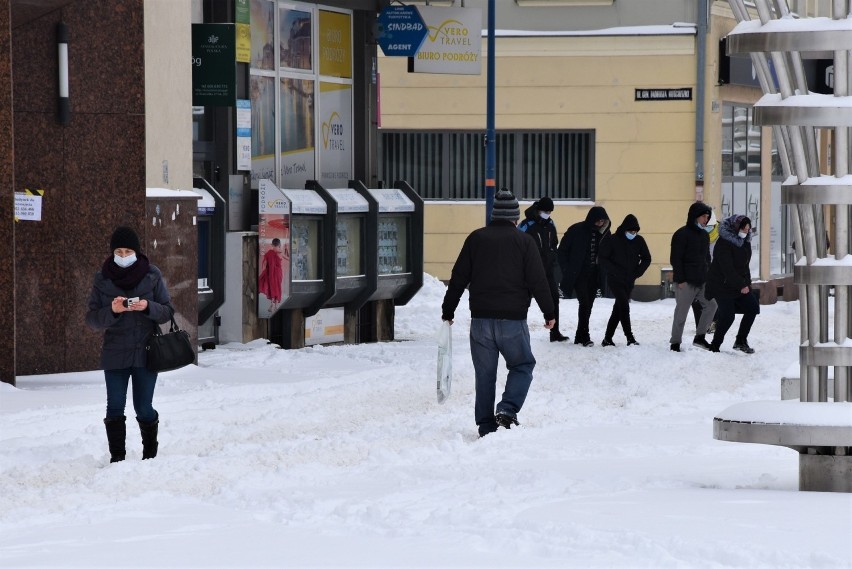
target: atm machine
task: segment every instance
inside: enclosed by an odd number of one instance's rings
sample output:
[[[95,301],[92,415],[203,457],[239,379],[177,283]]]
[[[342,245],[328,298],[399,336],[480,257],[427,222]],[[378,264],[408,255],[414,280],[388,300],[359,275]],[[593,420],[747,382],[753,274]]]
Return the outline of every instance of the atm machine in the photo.
[[[218,192],[203,177],[193,177],[193,192],[202,196],[199,201],[196,222],[198,233],[198,343],[200,348],[207,349],[215,347],[219,342],[218,331],[220,323],[217,311],[224,304],[225,274],[225,218],[226,202]]]

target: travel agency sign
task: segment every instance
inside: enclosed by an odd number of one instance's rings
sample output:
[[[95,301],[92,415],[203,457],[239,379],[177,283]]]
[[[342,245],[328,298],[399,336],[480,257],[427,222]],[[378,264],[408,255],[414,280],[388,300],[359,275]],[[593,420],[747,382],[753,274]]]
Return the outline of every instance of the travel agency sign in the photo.
[[[412,72],[448,74],[466,74],[481,75],[482,9],[467,8],[425,7],[421,5],[419,12],[428,30],[428,35],[417,53],[413,58]]]
[[[385,7],[381,12],[378,18],[378,42],[385,56],[393,56],[412,57],[416,55],[427,35],[426,26],[416,6],[393,5]]]

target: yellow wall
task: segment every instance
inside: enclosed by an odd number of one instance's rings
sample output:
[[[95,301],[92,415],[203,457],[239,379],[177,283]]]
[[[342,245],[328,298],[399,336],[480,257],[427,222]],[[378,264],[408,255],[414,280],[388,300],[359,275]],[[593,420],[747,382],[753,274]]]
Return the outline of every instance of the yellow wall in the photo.
[[[606,207],[615,228],[629,212],[637,216],[655,262],[637,285],[659,285],[660,267],[668,265],[670,235],[686,221],[686,211],[695,198],[695,37],[691,35],[649,36],[498,38],[496,42],[496,129],[595,129],[595,204]],[[403,129],[485,129],[486,115],[486,60],[480,76],[417,74],[407,73],[405,58],[380,57],[382,128]],[[446,202],[427,202],[425,217],[425,272],[446,280],[466,234],[484,223],[484,202]],[[693,101],[634,101],[635,88],[674,88],[693,87]],[[553,217],[560,235],[573,223],[583,220],[592,202],[557,202]],[[519,197],[532,199],[551,193],[545,188],[512,188]],[[532,202],[522,202],[522,210]]]

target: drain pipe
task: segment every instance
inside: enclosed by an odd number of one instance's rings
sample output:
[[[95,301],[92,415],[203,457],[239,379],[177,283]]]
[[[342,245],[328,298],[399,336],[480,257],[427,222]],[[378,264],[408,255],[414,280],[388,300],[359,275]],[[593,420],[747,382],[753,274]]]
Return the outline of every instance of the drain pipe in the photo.
[[[695,201],[704,201],[704,143],[706,64],[706,54],[708,27],[709,0],[699,0],[697,4],[697,16],[696,43],[697,50],[696,79],[695,148]]]

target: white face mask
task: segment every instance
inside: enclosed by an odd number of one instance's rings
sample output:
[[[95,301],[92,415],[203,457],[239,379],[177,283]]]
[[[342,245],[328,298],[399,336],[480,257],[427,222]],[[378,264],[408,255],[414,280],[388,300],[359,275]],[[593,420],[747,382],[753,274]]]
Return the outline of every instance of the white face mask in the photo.
[[[114,255],[114,261],[119,267],[126,268],[130,266],[136,262],[137,258],[135,252],[134,254],[124,257],[118,255]]]
[[[744,239],[747,237],[748,233],[749,232],[739,232],[738,235],[740,238]]]
[[[540,212],[540,214],[541,218],[546,220],[550,218],[551,214],[549,213],[544,212]]]

